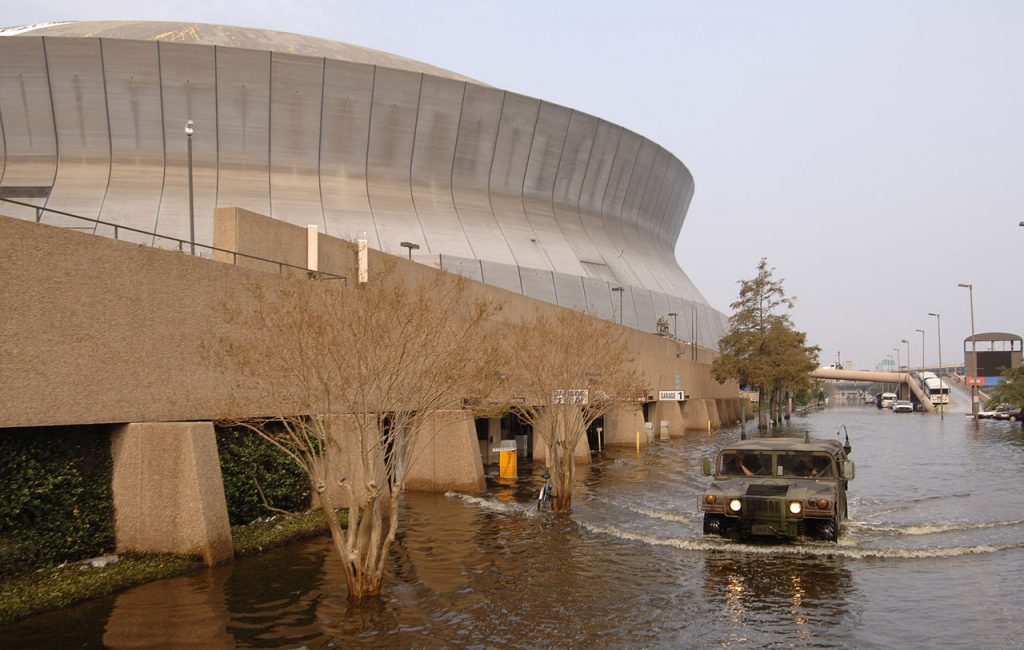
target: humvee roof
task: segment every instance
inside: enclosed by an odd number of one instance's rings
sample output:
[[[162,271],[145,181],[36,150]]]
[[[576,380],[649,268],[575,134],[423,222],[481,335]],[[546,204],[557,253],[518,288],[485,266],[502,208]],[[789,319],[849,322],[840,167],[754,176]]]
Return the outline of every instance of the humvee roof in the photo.
[[[791,451],[806,452],[822,451],[833,452],[844,447],[838,440],[822,439],[812,439],[808,442],[803,438],[787,437],[789,438],[764,438],[742,441],[736,443],[723,450]]]

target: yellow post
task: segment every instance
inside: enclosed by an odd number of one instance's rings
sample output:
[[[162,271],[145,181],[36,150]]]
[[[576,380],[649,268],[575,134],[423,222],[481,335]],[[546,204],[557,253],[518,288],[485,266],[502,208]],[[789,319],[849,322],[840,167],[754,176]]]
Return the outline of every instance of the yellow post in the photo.
[[[707,432],[710,437],[711,434],[711,423],[710,418],[707,422]]]
[[[638,454],[640,451],[640,432],[636,430],[636,448]]]

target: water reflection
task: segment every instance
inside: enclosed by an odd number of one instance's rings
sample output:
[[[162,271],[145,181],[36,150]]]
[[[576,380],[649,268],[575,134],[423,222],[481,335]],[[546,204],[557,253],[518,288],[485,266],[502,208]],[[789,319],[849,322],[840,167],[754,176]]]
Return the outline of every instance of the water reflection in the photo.
[[[228,629],[229,617],[225,586],[231,569],[217,569],[198,575],[165,580],[149,584],[124,592],[117,596],[102,638],[103,644],[111,648],[235,648],[235,639]]]

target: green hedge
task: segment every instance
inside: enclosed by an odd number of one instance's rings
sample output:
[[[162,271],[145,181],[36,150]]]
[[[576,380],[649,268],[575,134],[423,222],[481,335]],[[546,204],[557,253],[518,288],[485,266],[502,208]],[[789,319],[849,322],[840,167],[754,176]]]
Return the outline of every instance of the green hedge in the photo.
[[[243,429],[217,428],[217,442],[229,517],[231,525],[247,524],[259,518],[274,514],[264,504],[257,487],[257,482],[267,501],[273,507],[292,512],[301,512],[309,509],[311,492],[308,479],[303,471],[285,454],[255,433]]]
[[[111,487],[112,464],[109,429],[99,426],[82,426],[0,430],[0,578],[43,567],[99,555],[113,548],[113,505]]]

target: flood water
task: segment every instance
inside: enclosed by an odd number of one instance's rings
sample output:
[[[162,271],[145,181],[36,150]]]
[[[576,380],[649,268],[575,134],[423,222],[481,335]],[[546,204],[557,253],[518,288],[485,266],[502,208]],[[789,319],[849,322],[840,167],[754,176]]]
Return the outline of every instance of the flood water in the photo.
[[[835,406],[791,421],[789,430],[833,437],[844,423],[850,435],[858,476],[850,484],[849,516],[838,545],[807,540],[793,544],[743,543],[702,536],[698,499],[707,481],[700,473],[700,459],[739,437],[739,428],[708,435],[700,432],[642,449],[609,449],[581,472],[582,482],[570,517],[536,512],[533,501],[540,469],[520,466],[520,481],[506,486],[491,478],[487,495],[408,495],[381,602],[375,607],[349,609],[341,570],[324,539],[316,539],[195,575],[162,581],[0,629],[0,644],[12,647],[278,647],[289,648],[374,647],[430,648],[743,647],[1024,647],[1024,432],[1019,423],[973,422],[963,416],[964,403],[947,415],[897,414],[862,405]]]

